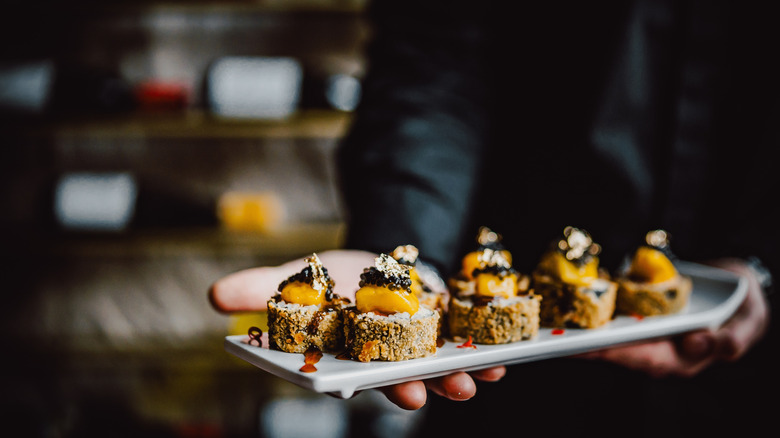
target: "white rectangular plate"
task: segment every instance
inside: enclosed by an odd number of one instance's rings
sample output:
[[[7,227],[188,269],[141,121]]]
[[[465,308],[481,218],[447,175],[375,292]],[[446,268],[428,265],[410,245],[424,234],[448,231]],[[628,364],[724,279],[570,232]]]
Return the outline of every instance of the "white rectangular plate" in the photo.
[[[347,399],[356,391],[409,381],[435,377],[458,371],[470,371],[502,364],[512,364],[572,355],[616,345],[663,337],[703,328],[716,328],[725,322],[741,304],[747,291],[747,283],[745,279],[719,269],[691,263],[680,263],[679,270],[693,279],[693,290],[688,305],[679,314],[638,319],[628,316],[618,316],[606,325],[595,329],[577,329],[567,328],[560,334],[553,334],[550,328],[540,328],[537,338],[503,345],[488,345],[476,344],[476,348],[457,348],[459,342],[447,341],[434,356],[399,362],[385,362],[375,361],[363,363],[357,361],[336,359],[335,355],[325,353],[316,365],[317,371],[309,373],[298,371],[304,364],[304,354],[293,354],[269,349],[267,335],[263,334],[263,346],[249,345],[247,335],[226,336],[225,347],[228,352],[266,371],[300,386],[317,392],[328,393]]]

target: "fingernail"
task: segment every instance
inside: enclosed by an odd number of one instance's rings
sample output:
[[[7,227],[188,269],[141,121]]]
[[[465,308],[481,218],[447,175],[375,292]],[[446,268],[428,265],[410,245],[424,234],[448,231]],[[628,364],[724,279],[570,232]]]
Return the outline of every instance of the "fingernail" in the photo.
[[[691,336],[686,340],[685,347],[685,352],[687,356],[693,359],[698,359],[703,358],[712,354],[714,347],[714,343],[710,336],[700,334],[702,335],[695,335]]]

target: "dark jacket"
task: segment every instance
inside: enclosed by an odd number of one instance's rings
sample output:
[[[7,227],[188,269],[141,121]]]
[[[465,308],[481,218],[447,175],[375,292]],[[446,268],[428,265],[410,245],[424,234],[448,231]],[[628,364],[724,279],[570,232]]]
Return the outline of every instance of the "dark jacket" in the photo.
[[[756,255],[776,269],[779,175],[769,157],[779,144],[780,70],[774,65],[780,34],[770,15],[739,2],[671,1],[523,2],[521,7],[504,10],[511,2],[371,2],[375,36],[368,52],[368,72],[354,124],[340,151],[339,164],[348,213],[348,247],[390,252],[395,245],[412,243],[446,275],[473,245],[478,226],[485,225],[502,234],[519,270],[531,270],[548,243],[568,224],[586,229],[603,248],[602,263],[613,270],[650,229],[665,228],[673,235],[672,249],[681,259],[698,260],[724,255],[739,256]]]
[[[758,256],[778,275],[778,172],[773,158],[780,142],[780,70],[775,63],[780,34],[773,15],[755,2],[643,0],[631,2],[526,2],[372,1],[372,16],[376,34],[368,53],[369,68],[354,124],[340,151],[339,164],[348,213],[348,247],[387,252],[399,244],[416,244],[422,257],[436,265],[445,276],[457,269],[460,257],[474,246],[478,226],[485,225],[502,234],[519,270],[529,272],[551,240],[568,224],[586,229],[602,247],[602,265],[613,270],[650,229],[664,228],[672,234],[672,249],[681,259],[696,261],[722,256]],[[528,436],[692,436],[755,433],[774,424],[758,393],[777,391],[777,374],[768,358],[776,350],[774,334],[736,364],[718,364],[691,380],[659,380],[608,364],[584,361],[552,360],[516,365],[499,384],[481,384],[474,402],[454,403],[434,397],[421,435],[480,436],[487,425]]]

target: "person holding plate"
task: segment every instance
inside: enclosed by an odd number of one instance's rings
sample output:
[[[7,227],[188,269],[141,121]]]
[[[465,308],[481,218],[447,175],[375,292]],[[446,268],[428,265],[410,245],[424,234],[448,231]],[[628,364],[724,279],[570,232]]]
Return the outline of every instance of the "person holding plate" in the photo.
[[[579,360],[558,360],[512,366],[510,374],[504,366],[381,388],[387,398],[406,410],[426,406],[428,391],[450,400],[468,400],[483,392],[490,395],[463,408],[440,404],[453,417],[459,409],[481,415],[521,403],[536,411],[556,408],[538,404],[552,397],[520,396],[531,369],[546,386],[536,386],[566,403],[576,400],[605,402],[604,387],[648,394],[649,378],[694,379],[723,363],[742,361],[767,338],[771,310],[767,297],[772,272],[778,270],[778,206],[767,197],[780,187],[779,177],[766,153],[778,143],[776,123],[780,114],[780,72],[767,56],[780,36],[768,13],[755,13],[737,2],[618,2],[524,3],[517,13],[505,11],[505,2],[377,1],[369,4],[374,36],[367,52],[369,67],[352,125],[339,150],[338,163],[348,226],[345,248],[318,253],[337,285],[350,285],[378,254],[403,243],[419,247],[420,263],[447,279],[472,243],[474,230],[483,224],[501,232],[518,271],[530,271],[552,238],[568,225],[582,226],[602,244],[601,263],[614,271],[649,229],[663,228],[671,233],[676,255],[683,260],[707,263],[747,278],[748,295],[734,315],[721,327],[588,353]],[[299,268],[294,261],[277,267],[261,267],[238,272],[214,282],[209,297],[217,311],[256,310],[279,281]],[[581,402],[583,422],[594,411]],[[584,380],[588,382],[575,397],[570,391]],[[615,406],[616,410],[635,420],[627,407]]]

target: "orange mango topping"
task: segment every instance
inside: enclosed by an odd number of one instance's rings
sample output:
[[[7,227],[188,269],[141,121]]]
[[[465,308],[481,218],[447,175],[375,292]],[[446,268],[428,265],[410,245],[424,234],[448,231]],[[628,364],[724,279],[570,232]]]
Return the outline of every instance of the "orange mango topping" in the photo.
[[[478,295],[485,296],[510,298],[517,295],[518,283],[517,275],[511,274],[501,277],[492,273],[480,273],[476,279],[476,292]]]
[[[362,313],[373,312],[387,315],[397,313],[407,312],[410,316],[415,314],[419,309],[419,301],[416,295],[403,290],[392,290],[386,287],[371,285],[367,285],[360,288],[356,293],[356,306],[358,311]]]
[[[649,283],[657,283],[669,280],[673,278],[677,275],[677,270],[669,259],[663,252],[653,248],[647,247],[639,247],[633,257],[628,275],[632,278]]]
[[[579,265],[569,260],[560,252],[555,251],[547,254],[542,262],[542,267],[547,271],[554,274],[564,282],[576,285],[588,285],[598,277],[598,265],[599,261],[597,257],[592,257],[590,261],[582,265]]]
[[[281,297],[285,302],[298,304],[303,306],[314,305],[321,305],[325,300],[325,289],[317,290],[313,288],[310,284],[295,281],[286,285],[281,292]]]

